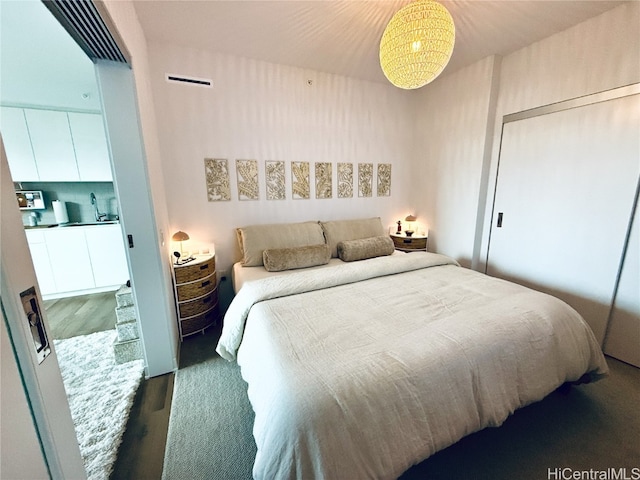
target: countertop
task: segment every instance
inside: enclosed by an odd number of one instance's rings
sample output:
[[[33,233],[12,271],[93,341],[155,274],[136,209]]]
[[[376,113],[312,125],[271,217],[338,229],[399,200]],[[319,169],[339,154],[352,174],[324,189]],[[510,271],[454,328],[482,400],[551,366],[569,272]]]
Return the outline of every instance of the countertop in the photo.
[[[91,226],[108,225],[119,224],[120,222],[116,220],[111,221],[95,222],[73,222],[62,224],[41,224],[34,226],[28,225],[24,225],[24,229],[36,229],[59,228],[64,228],[82,226]]]

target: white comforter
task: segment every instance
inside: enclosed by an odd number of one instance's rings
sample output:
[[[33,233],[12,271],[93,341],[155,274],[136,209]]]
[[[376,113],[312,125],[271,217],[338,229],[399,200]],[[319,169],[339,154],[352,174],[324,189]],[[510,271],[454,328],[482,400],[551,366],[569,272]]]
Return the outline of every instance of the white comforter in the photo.
[[[607,373],[607,365],[591,330],[575,311],[559,299],[459,267],[447,257],[419,252],[341,265],[329,271],[304,272],[246,283],[229,307],[217,351],[230,361],[237,357],[255,414],[254,435],[258,449],[253,471],[254,479],[332,479],[397,478],[406,469],[465,436],[484,427],[500,425],[515,409],[539,400],[565,382],[578,380],[586,372],[596,378]]]

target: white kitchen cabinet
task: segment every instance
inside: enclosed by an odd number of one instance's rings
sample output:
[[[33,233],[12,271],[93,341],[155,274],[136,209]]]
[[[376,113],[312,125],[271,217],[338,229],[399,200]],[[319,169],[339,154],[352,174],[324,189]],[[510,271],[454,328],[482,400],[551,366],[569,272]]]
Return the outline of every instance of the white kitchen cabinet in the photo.
[[[32,148],[31,141],[23,109],[11,107],[0,107],[0,129],[13,181],[27,181],[38,180],[39,178],[35,157]]]
[[[24,111],[30,135],[33,152],[35,157],[40,181],[76,181],[80,180],[67,113],[62,111],[26,109]]]
[[[83,227],[59,227],[44,230],[47,247],[58,293],[92,289],[96,288],[88,249]]]
[[[36,275],[42,296],[56,293],[57,289],[52,268],[50,262],[49,255],[43,230],[27,230],[26,235]]]
[[[105,225],[88,227],[84,228],[85,235],[93,272],[94,281],[96,288],[120,285],[125,284],[129,278],[129,274],[121,228],[119,224]]]
[[[102,116],[101,114],[79,113],[69,112],[68,116],[79,175],[80,181],[112,181],[111,164],[108,147]]]
[[[105,224],[99,225],[27,229],[26,233],[36,273],[42,294],[52,298],[102,292],[114,289],[126,283],[130,279],[123,237],[120,224]]]

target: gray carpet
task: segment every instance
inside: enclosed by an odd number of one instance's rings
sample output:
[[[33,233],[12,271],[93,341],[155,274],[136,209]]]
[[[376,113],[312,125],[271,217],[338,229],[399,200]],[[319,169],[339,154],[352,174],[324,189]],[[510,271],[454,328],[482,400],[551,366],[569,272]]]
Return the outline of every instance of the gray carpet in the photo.
[[[238,364],[225,361],[214,352],[219,333],[210,328],[205,335],[198,335],[185,339],[181,347],[180,370],[176,373],[162,478],[166,480],[225,479],[251,479],[252,466],[256,451],[252,433],[254,414],[246,394],[247,384],[242,380]]]
[[[500,428],[489,428],[471,435],[415,466],[402,476],[402,480],[426,479],[445,480],[458,479],[495,480],[564,478],[560,474],[553,476],[554,469],[598,470],[627,468],[626,475],[631,478],[633,467],[640,467],[640,370],[608,357],[611,376],[597,383],[572,388],[568,393],[555,392],[542,401],[517,411]],[[187,339],[182,346],[181,367],[176,376],[163,475],[164,480],[220,479],[224,480],[249,479],[256,450],[252,435],[253,415],[246,393],[246,383],[242,380],[238,367],[223,360],[214,353],[218,333],[213,330],[205,335]]]

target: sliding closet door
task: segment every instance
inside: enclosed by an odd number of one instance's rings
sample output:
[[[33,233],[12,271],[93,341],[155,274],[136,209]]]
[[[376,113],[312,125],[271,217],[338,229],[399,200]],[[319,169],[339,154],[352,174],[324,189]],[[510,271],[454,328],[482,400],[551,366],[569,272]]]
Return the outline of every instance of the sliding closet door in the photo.
[[[635,215],[630,234],[623,268],[621,272],[619,284],[616,294],[613,309],[610,316],[608,328],[604,346],[604,350],[607,354],[631,364],[640,367],[640,208],[636,205]]]
[[[487,273],[515,281],[560,297],[580,312],[590,325],[599,341],[603,340],[625,242],[639,173],[640,132],[639,94],[557,111],[543,111],[541,115],[521,119],[504,125],[487,267]]]

